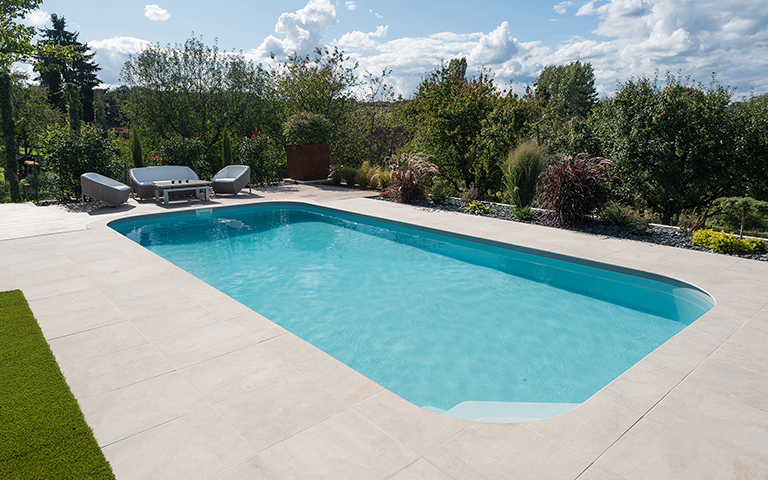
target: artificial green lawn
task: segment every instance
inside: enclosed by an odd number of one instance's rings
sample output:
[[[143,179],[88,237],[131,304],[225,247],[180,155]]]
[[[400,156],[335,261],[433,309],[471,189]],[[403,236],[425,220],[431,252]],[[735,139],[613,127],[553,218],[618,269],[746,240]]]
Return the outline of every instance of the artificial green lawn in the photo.
[[[0,479],[114,479],[114,475],[83,416],[33,315],[21,291],[0,292]]]

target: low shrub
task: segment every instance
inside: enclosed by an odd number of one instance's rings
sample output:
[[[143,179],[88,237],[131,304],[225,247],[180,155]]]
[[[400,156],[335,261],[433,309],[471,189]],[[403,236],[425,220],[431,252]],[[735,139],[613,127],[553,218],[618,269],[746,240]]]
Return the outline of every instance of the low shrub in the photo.
[[[694,232],[692,236],[692,242],[696,245],[721,253],[736,254],[763,253],[768,249],[768,245],[765,241],[755,238],[738,239],[733,233],[719,232],[709,229],[701,229]]]
[[[506,185],[510,202],[518,208],[529,207],[533,204],[536,194],[540,175],[546,167],[546,155],[543,149],[535,141],[529,141],[524,143],[511,152],[502,166]]]
[[[492,210],[490,207],[478,201],[468,203],[464,208],[470,213],[476,215],[481,215],[490,213]]]
[[[342,180],[349,186],[354,186],[356,183],[358,170],[353,167],[342,167],[340,173]]]
[[[404,153],[400,155],[396,154],[386,158],[390,166],[390,179],[389,183],[390,197],[392,200],[400,203],[412,203],[420,201],[424,199],[426,195],[426,181],[430,175],[435,175],[439,173],[437,167],[432,163],[428,161],[428,158],[435,158],[420,152],[416,153]]]
[[[473,202],[478,200],[479,196],[477,189],[473,186],[471,186],[462,192],[460,198],[463,203],[468,203]]]
[[[198,137],[185,137],[174,134],[171,138],[165,139],[160,142],[154,155],[154,159],[162,165],[177,165],[186,166],[190,168],[202,178],[210,178],[214,173],[220,169],[219,161],[214,165],[208,164],[205,152],[205,145],[202,139]]]
[[[517,219],[521,221],[531,222],[536,220],[537,216],[535,211],[530,207],[522,207],[514,209],[514,214]]]
[[[438,183],[433,186],[430,196],[431,200],[436,204],[441,204],[445,202],[449,197],[448,190],[440,183]]]
[[[378,188],[384,190],[387,188],[390,181],[390,175],[389,171],[382,169],[378,174],[377,180],[378,184]]]
[[[642,215],[633,211],[630,207],[622,205],[616,202],[611,201],[606,203],[601,212],[601,219],[606,223],[610,225],[620,226],[629,228],[631,233],[638,236],[645,234],[652,222],[656,220],[659,214],[655,214],[650,218],[646,218]]]
[[[343,180],[342,173],[341,171],[343,167],[338,165],[332,165],[330,171],[329,177],[332,182],[337,185],[341,184]]]
[[[561,163],[549,166],[541,175],[541,187],[538,197],[539,207],[552,211],[548,215],[549,221],[558,226],[581,227],[586,217],[601,209],[608,199],[607,176],[607,170],[611,163],[602,157],[589,158],[583,153],[573,157],[565,157]]]

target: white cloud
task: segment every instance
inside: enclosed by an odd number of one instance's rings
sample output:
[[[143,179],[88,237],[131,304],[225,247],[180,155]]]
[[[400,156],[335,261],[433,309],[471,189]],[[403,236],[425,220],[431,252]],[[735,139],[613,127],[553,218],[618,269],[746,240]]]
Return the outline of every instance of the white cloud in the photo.
[[[554,6],[553,9],[557,14],[561,15],[565,14],[568,8],[573,5],[573,1],[564,1]]]
[[[48,12],[41,10],[35,10],[27,15],[26,19],[27,18],[30,24],[37,27],[41,27],[47,23],[50,19],[50,15]]]
[[[104,85],[117,85],[119,82],[120,71],[130,55],[134,55],[139,53],[151,42],[132,37],[121,36],[102,40],[93,40],[88,42],[89,47],[96,53],[94,60],[102,69],[98,74]]]
[[[279,18],[275,28],[276,33],[284,35],[286,38],[280,39],[272,35],[268,36],[257,49],[248,55],[258,60],[268,59],[271,53],[280,59],[294,52],[302,55],[310,52],[320,44],[322,33],[330,27],[338,23],[334,6],[327,0],[309,0],[306,6],[294,13],[283,13]]]
[[[346,1],[345,4],[347,10],[355,10],[357,7],[354,1]]]
[[[369,12],[373,14],[379,19],[383,19],[384,17],[378,13],[375,12],[371,9],[369,9]]]
[[[355,31],[346,33],[338,40],[334,42],[336,45],[345,49],[367,49],[374,48],[377,44],[375,39],[385,37],[388,30],[388,26],[377,26],[376,32],[364,33],[360,31]]]
[[[145,17],[153,21],[164,21],[169,19],[171,15],[168,11],[155,4],[149,4],[145,6],[144,13]]]

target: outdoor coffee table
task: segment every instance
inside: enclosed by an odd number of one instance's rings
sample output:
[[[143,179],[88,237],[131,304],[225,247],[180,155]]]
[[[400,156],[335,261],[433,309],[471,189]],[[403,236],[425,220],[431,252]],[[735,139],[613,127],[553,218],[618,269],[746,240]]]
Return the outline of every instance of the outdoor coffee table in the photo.
[[[154,198],[157,203],[161,194],[163,197],[164,205],[167,205],[169,201],[169,192],[194,191],[196,198],[201,199],[201,193],[205,201],[209,201],[210,197],[210,189],[211,181],[195,180],[172,180],[168,181],[160,181],[152,183],[154,190]]]

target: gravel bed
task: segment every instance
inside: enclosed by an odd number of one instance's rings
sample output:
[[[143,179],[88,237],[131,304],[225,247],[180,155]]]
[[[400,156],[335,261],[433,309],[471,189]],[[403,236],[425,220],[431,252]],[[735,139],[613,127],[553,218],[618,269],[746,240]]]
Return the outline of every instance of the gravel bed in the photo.
[[[624,227],[604,224],[598,221],[592,221],[580,229],[572,229],[585,233],[600,236],[607,236],[694,250],[721,254],[693,244],[690,236],[681,232],[675,227],[652,224],[644,235],[633,235],[628,227]],[[415,204],[416,207],[430,209],[448,210],[468,214],[472,214],[465,209],[462,201],[457,198],[450,198],[442,204],[436,204],[429,200]],[[481,215],[509,221],[520,221],[515,218],[513,206],[489,202],[479,202],[491,208],[491,213]],[[756,254],[730,255],[760,261],[768,261],[768,253]],[[562,228],[552,226],[541,220],[530,222],[524,222],[555,228]],[[387,198],[375,197],[388,202]]]

